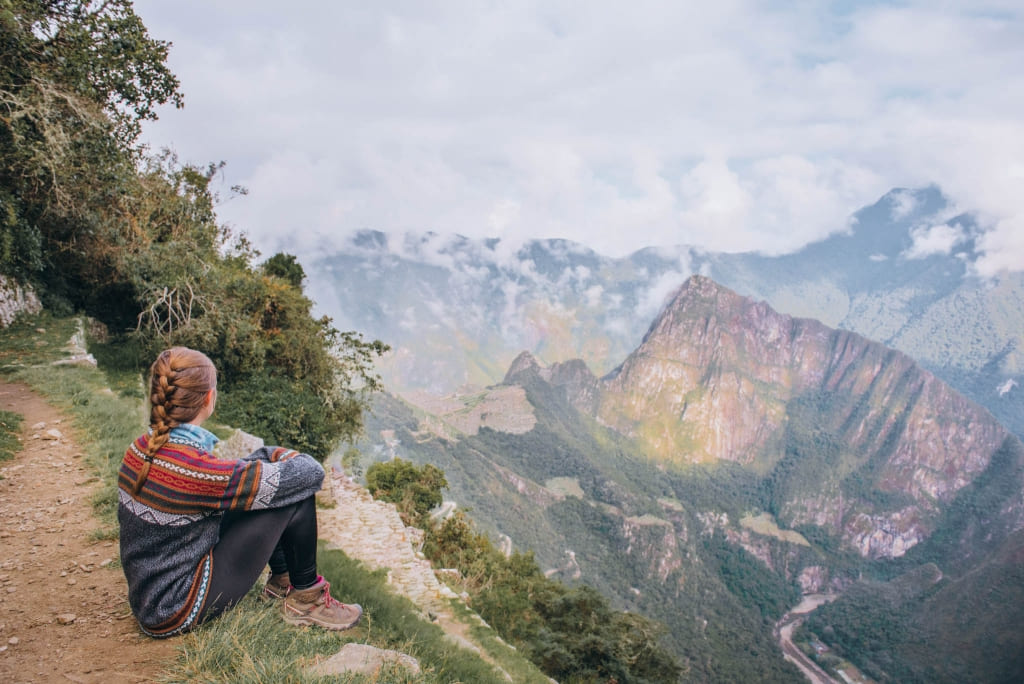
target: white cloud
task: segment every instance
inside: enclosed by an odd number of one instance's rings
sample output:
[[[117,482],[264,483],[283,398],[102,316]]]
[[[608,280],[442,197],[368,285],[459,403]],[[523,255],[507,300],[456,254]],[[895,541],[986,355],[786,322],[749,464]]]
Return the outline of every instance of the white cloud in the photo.
[[[688,270],[682,272],[668,271],[659,276],[642,295],[637,306],[636,319],[641,321],[652,320],[657,316],[668,303],[669,299],[682,285],[691,274]]]
[[[889,198],[892,204],[891,212],[891,217],[895,220],[900,220],[905,218],[917,209],[919,204],[915,195],[912,191],[900,190],[890,194]]]
[[[963,242],[965,238],[963,230],[958,226],[943,224],[941,225],[921,226],[911,229],[910,233],[913,243],[903,255],[909,259],[918,259],[933,255],[949,255],[957,245]]]
[[[174,41],[170,62],[187,94],[185,111],[166,110],[145,135],[154,146],[172,143],[187,161],[228,160],[226,183],[248,185],[251,194],[223,205],[221,217],[249,232],[260,249],[320,253],[354,230],[369,228],[395,234],[426,230],[472,237],[501,237],[498,259],[527,238],[569,238],[615,256],[643,247],[688,242],[710,249],[786,252],[845,227],[849,214],[893,188],[937,184],[958,205],[977,212],[986,233],[981,271],[1024,266],[1024,247],[1015,236],[1024,208],[1020,187],[1024,156],[1024,21],[1019,3],[951,1],[837,6],[809,3],[769,6],[744,0],[699,4],[638,0],[628,6],[601,0],[585,3],[293,3],[286,12],[261,0],[221,2],[139,0],[135,6],[154,36]],[[897,203],[894,216],[912,207]]]
[[[1021,271],[1024,267],[1024,214],[1019,214],[998,221],[994,229],[984,234],[979,240],[979,249],[986,255],[978,264],[977,269],[981,276],[993,276],[1002,271]]]

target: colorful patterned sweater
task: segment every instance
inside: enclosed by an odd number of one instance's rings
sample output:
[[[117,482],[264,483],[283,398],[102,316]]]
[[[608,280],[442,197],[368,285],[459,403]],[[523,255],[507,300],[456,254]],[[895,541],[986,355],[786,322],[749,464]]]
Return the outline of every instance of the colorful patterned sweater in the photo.
[[[312,496],[321,486],[325,471],[311,456],[279,447],[264,447],[239,460],[219,460],[211,454],[217,438],[200,426],[184,425],[172,429],[168,443],[153,456],[148,476],[136,497],[130,493],[147,455],[148,435],[141,436],[130,445],[122,461],[119,476],[120,555],[129,590],[129,603],[144,632],[155,637],[168,637],[190,629],[203,609],[212,571],[212,548],[217,544],[223,512],[230,510],[255,510],[285,506]]]

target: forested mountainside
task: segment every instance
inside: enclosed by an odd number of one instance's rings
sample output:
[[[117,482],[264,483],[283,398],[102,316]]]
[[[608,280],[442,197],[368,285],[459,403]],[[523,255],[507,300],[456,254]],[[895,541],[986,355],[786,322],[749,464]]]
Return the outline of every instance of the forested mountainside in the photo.
[[[468,382],[483,386],[500,381],[513,359],[525,349],[546,365],[580,358],[598,375],[606,374],[633,351],[669,296],[692,274],[703,274],[744,296],[764,300],[778,312],[821,320],[827,325],[857,333],[905,353],[966,396],[984,406],[1019,436],[1024,435],[1024,274],[1017,272],[984,279],[974,276],[976,225],[970,214],[953,208],[937,189],[895,190],[855,214],[846,228],[789,256],[711,253],[688,246],[647,247],[623,258],[607,258],[582,245],[560,240],[537,240],[516,248],[496,240],[449,238],[431,233],[391,236],[373,232],[360,233],[341,251],[320,255],[309,263],[311,293],[321,309],[349,326],[388,341],[396,351],[380,365],[387,384],[393,391],[428,390],[444,394]],[[940,249],[927,237],[939,233],[953,235],[954,240]]]
[[[885,624],[862,598],[902,591],[900,625],[923,621],[941,593],[982,631],[965,626],[959,637],[981,640],[1006,614],[1019,615],[1024,604],[1009,559],[1017,557],[1024,520],[1021,443],[982,408],[963,398],[904,354],[812,320],[788,317],[699,276],[689,280],[655,321],[640,346],[614,371],[599,379],[579,360],[545,367],[528,353],[517,358],[498,387],[453,395],[427,413],[391,396],[378,403],[369,424],[378,459],[394,455],[439,465],[447,473],[453,496],[498,536],[507,534],[515,548],[535,550],[543,566],[570,579],[592,583],[627,607],[668,623],[675,647],[695,680],[729,681],[791,678],[771,637],[771,626],[802,592],[843,591],[846,595],[820,614],[830,621],[815,633],[879,676],[928,680],[903,651],[914,644],[888,639]],[[966,600],[978,574],[990,577],[1008,606]],[[953,681],[961,665],[932,662],[929,677]],[[953,632],[931,629],[937,643],[947,643]],[[1000,635],[1002,645],[1020,638],[1013,632]],[[969,653],[962,662],[980,666]],[[862,633],[869,645],[848,636]]]

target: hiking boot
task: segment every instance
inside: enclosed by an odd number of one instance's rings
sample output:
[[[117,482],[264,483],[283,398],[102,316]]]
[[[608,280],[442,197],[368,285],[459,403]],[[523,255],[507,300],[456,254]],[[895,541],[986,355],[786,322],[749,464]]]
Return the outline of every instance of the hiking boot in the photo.
[[[316,584],[307,589],[300,590],[292,588],[281,607],[285,621],[294,625],[316,625],[331,630],[344,630],[355,626],[361,618],[362,610],[358,604],[342,604],[331,597],[329,590],[329,583],[320,576]]]
[[[274,600],[283,599],[289,594],[292,589],[288,572],[277,575],[271,573],[261,593],[261,598],[268,600]]]

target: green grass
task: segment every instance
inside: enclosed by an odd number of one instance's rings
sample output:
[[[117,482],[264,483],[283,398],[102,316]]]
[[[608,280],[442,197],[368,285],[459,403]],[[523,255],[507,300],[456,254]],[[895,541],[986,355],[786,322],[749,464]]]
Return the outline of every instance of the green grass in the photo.
[[[62,356],[61,350],[68,342],[77,329],[76,318],[57,318],[44,313],[37,316],[20,316],[8,327],[0,330],[0,372],[9,372],[23,367],[40,364],[48,364]]]
[[[546,684],[550,679],[523,657],[516,648],[504,641],[497,632],[484,622],[461,602],[452,600],[450,606],[456,619],[469,626],[469,632],[473,638],[499,666],[509,674],[515,682]]]
[[[23,420],[21,415],[7,411],[0,410],[0,462],[10,460],[20,450],[22,446],[18,436]]]
[[[182,637],[181,658],[165,674],[166,682],[209,681],[240,683],[288,682],[298,684],[321,682],[383,682],[399,684],[429,684],[451,682],[505,682],[504,677],[475,654],[448,641],[440,627],[429,622],[409,600],[396,595],[387,587],[385,571],[371,571],[339,550],[320,547],[318,569],[332,584],[332,594],[345,601],[360,603],[365,611],[363,621],[355,628],[340,633],[311,628],[295,628],[284,623],[276,606],[259,601],[253,592],[236,608]],[[336,652],[347,642],[355,642],[403,652],[419,660],[421,672],[415,675],[398,665],[385,668],[375,676],[318,677],[305,672],[318,656],[326,657]],[[514,679],[519,682],[546,681],[534,668],[531,676]]]

